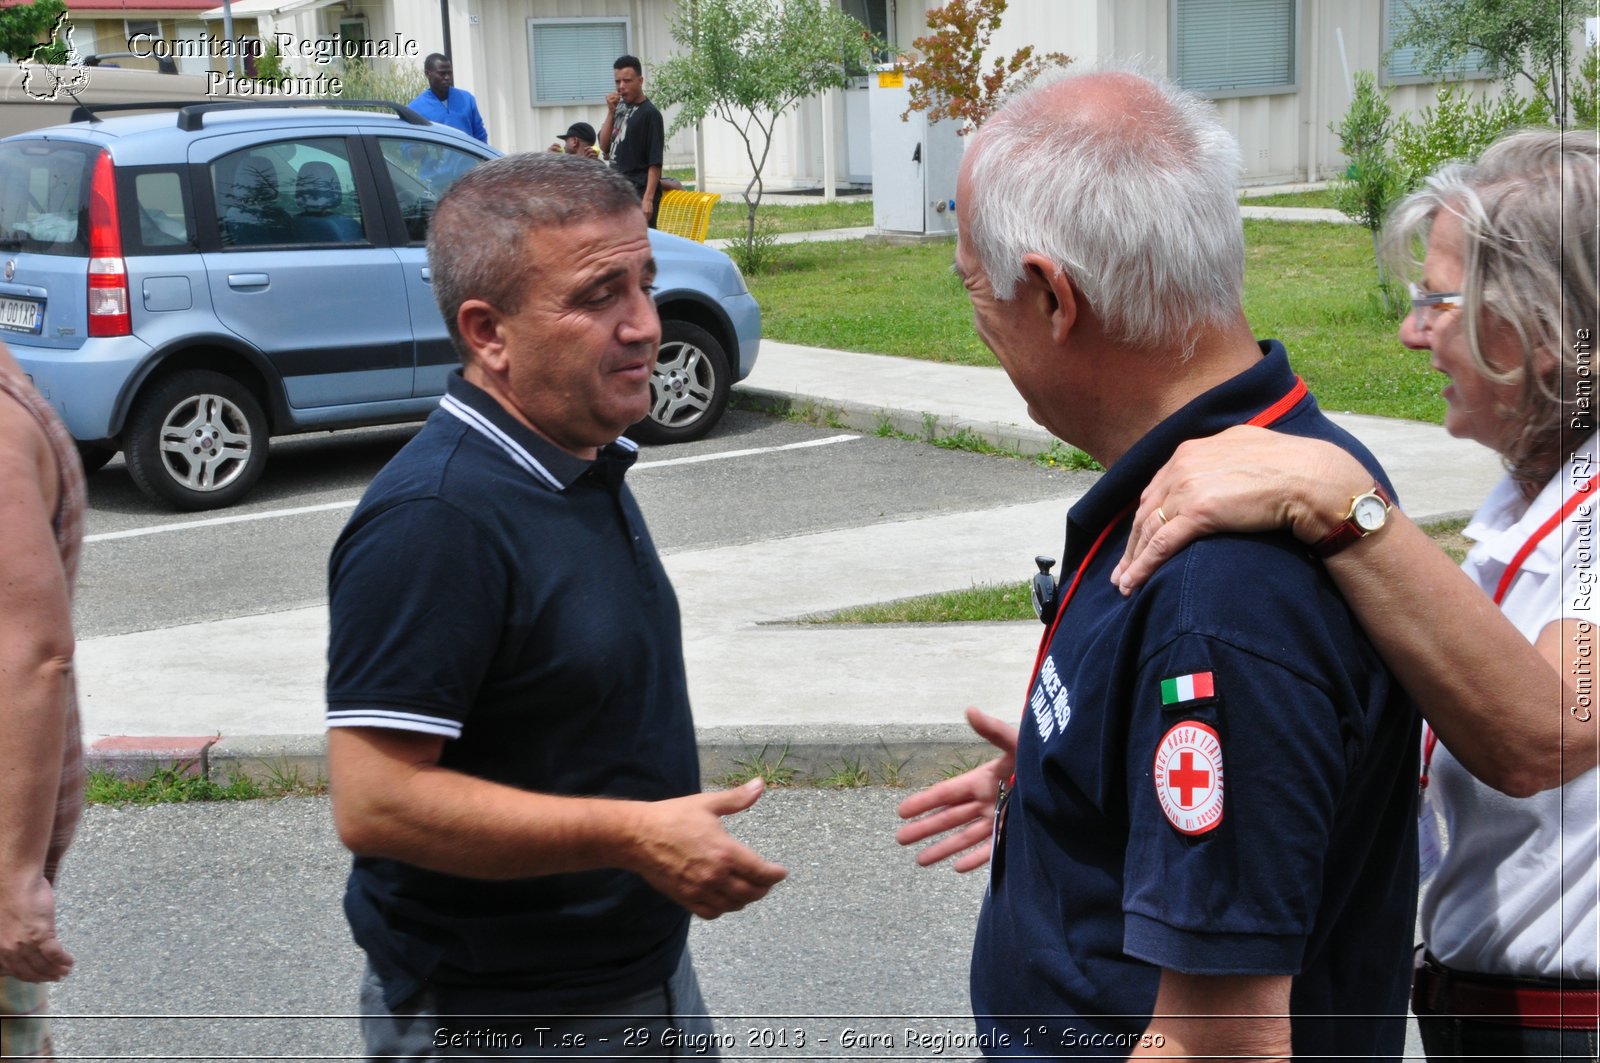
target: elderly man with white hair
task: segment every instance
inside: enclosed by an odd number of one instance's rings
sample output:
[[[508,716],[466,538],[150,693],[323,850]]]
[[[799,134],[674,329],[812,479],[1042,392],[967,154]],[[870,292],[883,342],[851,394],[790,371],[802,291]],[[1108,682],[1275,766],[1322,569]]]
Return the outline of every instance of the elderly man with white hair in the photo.
[[[1415,770],[1419,718],[1316,559],[1382,530],[1393,492],[1372,455],[1323,416],[1277,341],[1256,339],[1242,314],[1243,236],[1234,196],[1239,150],[1205,102],[1133,73],[1095,72],[1042,82],[1014,99],[973,137],[959,176],[956,266],[972,301],[976,326],[1041,424],[1102,462],[1108,472],[1068,513],[1064,562],[1017,732],[971,709],[973,726],[1003,750],[1001,758],[906,800],[899,839],[906,845],[950,831],[918,856],[927,865],[959,853],[956,868],[991,867],[971,965],[978,1038],[988,1055],[1396,1058],[1402,1049],[1416,883]],[[1287,534],[1217,536],[1191,544],[1129,597],[1111,582],[1145,485],[1181,443],[1245,423],[1335,443],[1366,469],[1367,487],[1335,531],[1309,551]]]

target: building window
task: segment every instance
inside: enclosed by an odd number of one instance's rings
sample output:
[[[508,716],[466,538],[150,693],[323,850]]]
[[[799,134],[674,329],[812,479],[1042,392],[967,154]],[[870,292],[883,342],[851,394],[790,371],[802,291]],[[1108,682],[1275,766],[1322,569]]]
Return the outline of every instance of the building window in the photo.
[[[1297,0],[1173,0],[1171,74],[1181,87],[1211,97],[1260,95],[1296,90]]]
[[[1393,43],[1419,17],[1428,17],[1429,9],[1438,7],[1438,0],[1384,0],[1384,81],[1389,84],[1412,84],[1455,79],[1491,77],[1486,56],[1478,49],[1470,49],[1464,61],[1435,75],[1428,74],[1423,68],[1424,50],[1415,46],[1396,48]]]
[[[890,0],[840,0],[840,9],[861,23],[865,29],[885,43],[884,50],[874,53],[874,60],[880,63],[889,62],[894,56],[895,29],[891,15]]]
[[[369,22],[364,14],[352,17],[340,19],[338,23],[338,38],[344,42],[365,42],[370,40]]]
[[[602,103],[608,93],[614,90],[613,63],[620,56],[629,52],[629,24],[627,19],[603,18],[572,18],[568,19],[528,19],[528,28],[532,99],[534,107],[580,103]]]
[[[145,41],[162,38],[159,21],[150,19],[125,19],[125,39],[131,42],[138,36]]]

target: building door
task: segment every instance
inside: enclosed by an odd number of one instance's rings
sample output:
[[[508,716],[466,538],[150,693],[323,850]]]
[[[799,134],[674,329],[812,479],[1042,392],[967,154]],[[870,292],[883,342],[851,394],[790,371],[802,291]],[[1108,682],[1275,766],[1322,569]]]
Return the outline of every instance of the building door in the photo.
[[[210,69],[204,46],[199,43],[205,40],[207,35],[204,23],[179,21],[176,25],[177,41],[196,43],[179,49],[180,53],[176,60],[181,74],[204,74]]]
[[[870,116],[865,72],[861,72],[843,92],[845,108],[845,142],[848,180],[853,184],[870,185],[872,181]],[[840,0],[841,10],[857,20],[870,32],[888,43],[885,52],[876,58],[885,62],[893,53],[896,42],[894,0]]]

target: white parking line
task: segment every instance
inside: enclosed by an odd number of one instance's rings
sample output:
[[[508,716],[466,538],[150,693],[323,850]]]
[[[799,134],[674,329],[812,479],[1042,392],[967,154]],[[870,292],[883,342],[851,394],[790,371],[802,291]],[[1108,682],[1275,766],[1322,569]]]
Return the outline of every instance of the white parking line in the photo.
[[[348,500],[317,505],[219,517],[88,535],[84,536],[83,543],[89,543],[146,536],[163,533],[203,528],[318,512],[352,508],[358,500]]]
[[[850,434],[836,436],[777,446],[724,452],[640,463],[636,464],[635,469],[646,469],[689,464],[770,453],[810,448],[859,439],[859,435]]]
[[[91,543],[141,537],[158,534],[353,508],[359,500],[350,499],[316,505],[225,516],[86,535],[82,542]],[[698,463],[809,448],[859,439],[860,435],[841,435],[779,446],[748,449],[638,463],[634,468],[640,470]]]

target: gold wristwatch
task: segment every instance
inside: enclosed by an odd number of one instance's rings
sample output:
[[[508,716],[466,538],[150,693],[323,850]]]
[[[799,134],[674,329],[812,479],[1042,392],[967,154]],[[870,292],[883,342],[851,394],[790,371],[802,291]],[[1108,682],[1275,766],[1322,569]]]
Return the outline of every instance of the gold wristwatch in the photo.
[[[1392,501],[1388,493],[1381,484],[1375,483],[1371,490],[1353,497],[1349,511],[1338,526],[1312,546],[1312,551],[1322,558],[1331,557],[1357,541],[1379,531],[1386,523]]]

